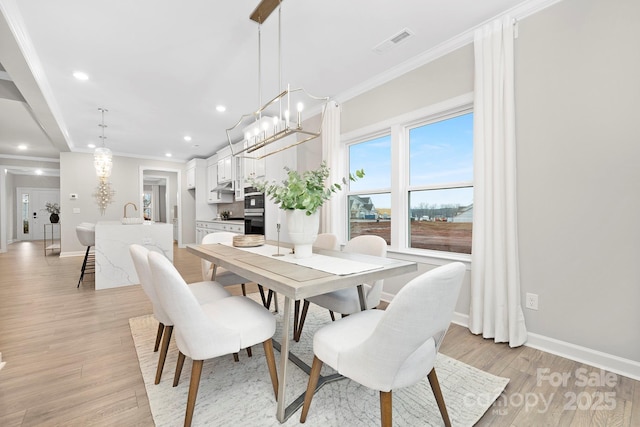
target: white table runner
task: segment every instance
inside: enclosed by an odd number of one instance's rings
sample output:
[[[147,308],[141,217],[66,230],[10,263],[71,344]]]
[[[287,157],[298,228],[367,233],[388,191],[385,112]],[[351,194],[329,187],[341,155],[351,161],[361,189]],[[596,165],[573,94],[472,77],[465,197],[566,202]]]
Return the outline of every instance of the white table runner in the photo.
[[[286,255],[274,258],[278,260],[291,263],[337,275],[346,275],[383,268],[382,266],[374,264],[334,257],[313,253],[310,257],[299,259],[290,253],[290,249],[286,248],[280,247],[280,253]],[[264,256],[271,257],[278,252],[277,246],[269,245],[263,245],[256,247],[235,247],[238,249],[260,255]],[[230,243],[224,243],[228,246],[234,246]]]

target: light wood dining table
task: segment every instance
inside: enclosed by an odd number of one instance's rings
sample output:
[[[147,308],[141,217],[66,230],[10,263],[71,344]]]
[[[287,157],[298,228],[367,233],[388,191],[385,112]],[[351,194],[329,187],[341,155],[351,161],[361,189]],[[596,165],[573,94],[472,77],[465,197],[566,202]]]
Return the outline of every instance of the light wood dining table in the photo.
[[[278,257],[262,254],[254,253],[224,244],[211,244],[199,245],[189,244],[187,251],[252,281],[281,294],[284,298],[282,333],[280,348],[281,355],[278,373],[279,378],[276,417],[282,424],[302,405],[302,396],[287,406],[285,400],[286,392],[288,359],[298,359],[289,353],[290,339],[292,335],[291,322],[292,305],[294,301],[337,290],[358,286],[361,308],[367,309],[362,283],[372,283],[377,280],[417,271],[417,263],[387,258],[325,250],[313,250],[317,254],[376,266],[375,268],[350,274],[337,274],[291,263],[282,260]],[[267,242],[265,249],[273,247],[272,253],[276,253],[275,242]],[[289,252],[289,248],[285,248],[281,245],[279,249],[280,253]]]

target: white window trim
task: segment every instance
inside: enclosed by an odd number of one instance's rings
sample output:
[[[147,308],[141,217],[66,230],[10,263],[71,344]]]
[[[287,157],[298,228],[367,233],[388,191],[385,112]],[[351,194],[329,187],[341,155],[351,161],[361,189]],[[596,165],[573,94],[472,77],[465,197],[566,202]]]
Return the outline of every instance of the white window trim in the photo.
[[[468,110],[472,111],[473,103],[473,92],[469,92],[462,95],[416,110],[370,125],[345,133],[341,135],[341,149],[345,160],[343,173],[349,174],[348,150],[350,145],[362,142],[386,135],[391,135],[391,189],[374,189],[356,192],[360,194],[368,194],[384,192],[391,192],[391,200],[392,206],[408,206],[408,191],[421,190],[423,186],[409,187],[408,174],[400,170],[400,165],[408,165],[408,145],[406,141],[409,129],[420,125],[442,120]],[[467,263],[471,262],[472,255],[423,249],[408,248],[408,217],[404,215],[392,215],[391,224],[391,244],[387,250],[391,253],[403,254],[413,257],[418,257],[423,261],[435,264],[445,263],[449,261],[461,261]],[[347,211],[343,209],[343,224],[341,240],[345,241],[348,234],[349,217]],[[345,207],[347,198],[354,193],[349,191],[343,196]],[[460,187],[474,184],[470,183],[458,183]],[[404,162],[397,161],[402,158]]]

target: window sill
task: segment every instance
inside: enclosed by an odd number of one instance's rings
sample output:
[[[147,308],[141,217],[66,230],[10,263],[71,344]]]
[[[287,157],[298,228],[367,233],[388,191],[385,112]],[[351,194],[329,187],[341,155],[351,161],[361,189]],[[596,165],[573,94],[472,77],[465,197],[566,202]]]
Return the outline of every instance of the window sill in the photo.
[[[435,265],[444,265],[456,261],[464,263],[467,270],[471,269],[471,254],[464,254],[418,249],[393,249],[389,248],[387,251],[387,256],[391,258],[396,258],[404,260]]]

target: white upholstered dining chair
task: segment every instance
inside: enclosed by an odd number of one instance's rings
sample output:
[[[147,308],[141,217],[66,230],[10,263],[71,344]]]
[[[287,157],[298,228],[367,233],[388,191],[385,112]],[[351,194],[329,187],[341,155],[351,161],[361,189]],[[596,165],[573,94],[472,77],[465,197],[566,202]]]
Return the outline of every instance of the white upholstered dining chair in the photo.
[[[202,280],[214,280],[224,286],[228,286],[240,284],[242,288],[242,294],[246,297],[246,291],[245,284],[250,281],[230,271],[216,265],[205,259],[201,258]],[[236,233],[228,232],[213,232],[204,236],[201,243],[204,244],[232,243],[233,237],[237,235]]]
[[[366,310],[339,320],[321,328],[314,336],[313,344],[314,358],[300,420],[305,423],[323,362],[330,366],[341,374],[369,388],[380,391],[381,426],[388,427],[392,426],[392,390],[412,386],[427,376],[446,427],[451,425],[434,366],[437,353],[451,321],[466,267],[458,261],[434,269],[413,279],[402,288],[385,310]]]
[[[149,250],[143,246],[136,244],[132,244],[129,248],[136,272],[143,289],[152,304],[154,316],[159,323],[155,341],[154,352],[158,351],[161,341],[162,341],[155,379],[155,384],[159,384],[171,338],[173,327],[173,323],[168,315],[163,309],[158,298],[153,281],[148,261]],[[216,301],[223,298],[229,297],[230,293],[224,289],[221,285],[211,281],[200,282],[192,283],[189,287],[199,304],[204,304]],[[237,355],[233,356],[238,360]]]
[[[241,296],[231,296],[208,304],[200,305],[172,263],[159,253],[151,252],[148,257],[152,275],[161,307],[174,324],[176,341],[179,353],[173,386],[177,386],[185,357],[191,358],[193,362],[184,425],[191,425],[204,360],[235,352],[261,342],[263,343],[266,359],[274,394],[277,398],[278,381],[272,343],[272,339],[276,326],[275,317],[265,308],[248,298]]]
[[[313,244],[313,248],[320,249],[332,250],[339,251],[339,244],[338,237],[332,233],[320,233]],[[293,335],[295,341],[299,341],[299,335],[303,329],[299,324],[302,319],[300,315],[300,300],[296,300],[294,304],[294,318]],[[305,316],[306,319],[306,310],[308,310],[309,303],[305,301],[306,305]],[[330,311],[332,320],[335,320],[333,313]]]
[[[214,280],[224,286],[228,286],[241,284],[242,294],[246,297],[246,283],[251,281],[230,271],[216,265],[205,259],[201,259],[202,276],[203,280]],[[231,244],[236,233],[228,232],[215,232],[204,235],[201,244],[213,244],[226,243]],[[274,292],[269,289],[268,296],[265,296],[263,285],[257,284],[262,299],[263,305],[269,309],[273,298],[276,308],[278,312],[276,296]]]
[[[339,245],[338,238],[335,234],[331,233],[319,233],[313,245],[314,249],[315,248],[331,250],[339,250]]]
[[[361,311],[361,307],[359,298],[357,288],[353,287],[311,297],[304,300],[302,311],[296,323],[297,315],[294,319],[294,341],[299,341],[307,314],[309,304],[313,303],[329,310],[331,319],[335,320],[334,313],[340,313],[343,317]],[[362,235],[353,238],[346,243],[342,251],[382,257],[386,257],[387,243],[383,238],[375,235]],[[372,284],[363,284],[367,308],[374,308],[379,305],[383,286],[383,279],[379,279]],[[297,322],[297,329],[295,326]]]

